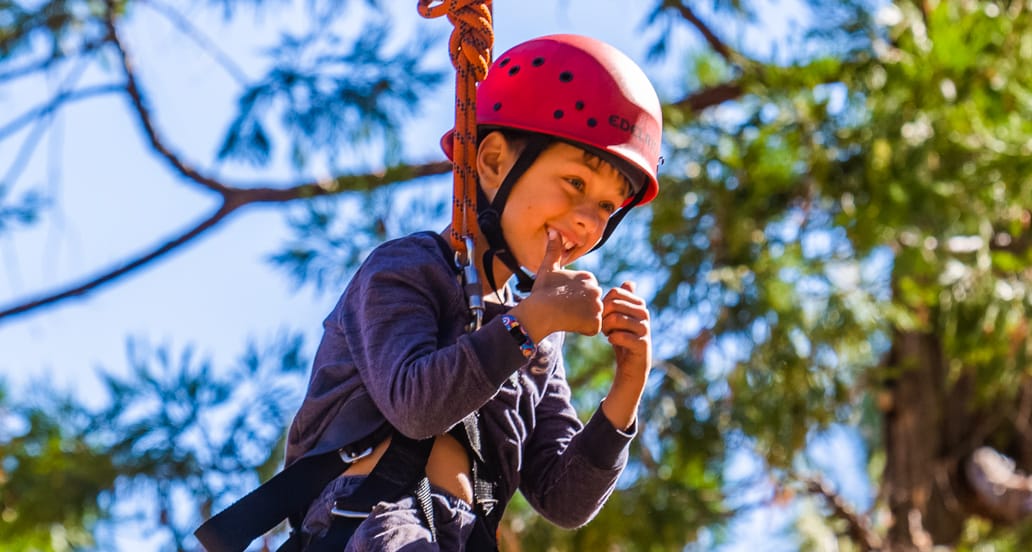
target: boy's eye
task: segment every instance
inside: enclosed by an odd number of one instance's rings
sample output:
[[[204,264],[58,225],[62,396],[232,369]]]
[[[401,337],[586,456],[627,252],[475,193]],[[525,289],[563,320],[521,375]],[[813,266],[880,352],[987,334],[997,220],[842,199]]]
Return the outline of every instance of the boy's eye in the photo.
[[[616,210],[616,205],[613,203],[608,201],[604,201],[600,203],[600,208],[609,215],[612,215]]]
[[[566,179],[575,189],[580,190],[584,190],[585,184],[583,180],[577,177],[567,177]]]

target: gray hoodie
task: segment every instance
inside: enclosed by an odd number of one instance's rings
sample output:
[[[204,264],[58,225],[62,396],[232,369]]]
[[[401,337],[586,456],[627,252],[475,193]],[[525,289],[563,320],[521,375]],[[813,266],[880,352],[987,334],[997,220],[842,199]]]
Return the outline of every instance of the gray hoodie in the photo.
[[[385,421],[408,437],[420,439],[443,434],[474,410],[479,412],[482,439],[496,462],[500,479],[496,498],[505,505],[518,488],[538,512],[558,526],[573,528],[589,522],[606,501],[627,461],[627,448],[636,428],[619,432],[598,409],[584,426],[573,409],[561,354],[563,335],[556,332],[541,342],[534,357],[526,360],[498,317],[511,307],[488,302],[484,326],[473,334],[464,332],[469,309],[450,260],[452,253],[443,239],[431,233],[419,233],[382,244],[369,255],[324,323],[324,334],[315,358],[306,397],[291,426],[287,447],[287,465],[303,456],[335,450],[371,433]]]

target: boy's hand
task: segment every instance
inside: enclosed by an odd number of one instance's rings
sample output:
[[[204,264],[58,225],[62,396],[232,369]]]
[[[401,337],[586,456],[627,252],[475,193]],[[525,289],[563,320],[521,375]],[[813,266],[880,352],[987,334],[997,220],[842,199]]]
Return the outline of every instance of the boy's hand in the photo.
[[[652,356],[650,318],[645,301],[634,293],[635,287],[632,282],[623,282],[620,287],[611,290],[605,295],[602,325],[602,330],[613,347],[616,361],[616,373],[610,390],[601,406],[602,412],[617,429],[626,430],[633,424],[651,365]]]
[[[527,329],[531,339],[537,342],[555,331],[569,331],[591,336],[598,333],[602,326],[602,291],[594,275],[589,272],[564,270],[561,264],[563,250],[562,241],[554,230],[549,230],[549,239],[545,254],[536,276],[530,295],[514,309],[513,313]],[[520,313],[528,315],[525,320]]]
[[[645,301],[634,293],[635,287],[634,282],[623,282],[620,287],[611,289],[603,299],[602,330],[613,347],[618,373],[625,376],[643,376],[651,365],[651,339],[650,316]]]

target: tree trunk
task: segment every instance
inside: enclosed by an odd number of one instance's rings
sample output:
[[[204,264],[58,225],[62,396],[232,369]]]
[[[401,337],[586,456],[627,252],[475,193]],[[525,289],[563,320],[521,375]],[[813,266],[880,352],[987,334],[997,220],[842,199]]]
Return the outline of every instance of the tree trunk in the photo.
[[[885,367],[890,375],[885,381],[884,396],[880,404],[883,410],[886,463],[882,481],[882,492],[892,518],[886,541],[887,550],[894,552],[928,551],[934,546],[950,546],[957,542],[968,518],[977,515],[1003,525],[1025,520],[1032,512],[1032,479],[1025,474],[1032,464],[1032,432],[1029,427],[1032,410],[1032,381],[1026,380],[1014,396],[1002,397],[986,407],[976,408],[973,375],[968,371],[951,374],[939,339],[933,335],[915,332],[897,332]],[[1010,460],[1004,453],[1013,455],[1017,460]]]
[[[955,446],[963,439],[969,424],[968,400],[970,393],[965,382],[959,381],[951,385],[948,379],[948,366],[939,341],[935,336],[914,332],[899,332],[895,337],[886,368],[893,374],[886,383],[887,401],[883,401],[886,462],[881,488],[893,519],[887,537],[887,547],[894,552],[927,551],[937,544],[948,544],[956,541],[967,515],[962,507],[957,485],[962,457],[955,457]]]

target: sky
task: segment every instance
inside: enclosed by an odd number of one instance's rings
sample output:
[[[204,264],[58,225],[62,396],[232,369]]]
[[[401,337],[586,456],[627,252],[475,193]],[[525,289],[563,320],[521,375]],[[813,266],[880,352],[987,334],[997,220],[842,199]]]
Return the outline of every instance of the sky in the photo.
[[[229,364],[241,354],[248,338],[266,342],[284,328],[303,332],[310,353],[319,339],[322,320],[338,297],[339,289],[320,294],[306,288],[296,292],[287,277],[264,260],[289,238],[281,210],[253,207],[239,214],[202,239],[113,284],[82,297],[0,323],[0,376],[17,388],[36,380],[48,381],[89,402],[102,399],[97,368],[119,373],[126,370],[125,343],[131,337],[179,349],[190,344],[217,366]],[[215,206],[214,199],[179,181],[145,145],[141,131],[121,96],[82,101],[60,112],[11,191],[15,197],[34,186],[45,189],[54,202],[36,228],[0,235],[0,307],[65,286],[133,256],[206,215]],[[211,169],[219,141],[234,113],[238,84],[204,52],[147,5],[138,3],[124,34],[161,132],[177,153],[200,168]],[[611,42],[645,67],[664,97],[684,60],[672,59],[659,66],[645,63],[646,40],[642,32],[645,10],[652,2],[617,0],[523,0],[495,3],[495,53],[534,36],[560,32],[588,34]],[[273,17],[251,16],[245,8],[230,22],[219,11],[196,3],[179,9],[252,78],[260,76],[261,46],[285,28],[303,32],[301,12],[309,2]],[[429,102],[404,137],[405,159],[417,162],[441,159],[436,140],[451,124],[453,92],[449,84]],[[61,83],[39,79],[0,88],[0,129],[17,114],[38,104]],[[404,37],[422,27],[445,35],[451,28],[446,20],[422,20],[415,13],[415,1],[391,3]],[[300,180],[281,164],[258,172],[233,166],[218,169],[231,182]],[[793,11],[775,2],[761,20],[767,25],[759,31],[774,36],[790,33]],[[0,144],[0,182],[17,154],[17,146],[32,129],[26,129]],[[778,531],[785,521],[783,513],[757,516],[741,529],[743,533]],[[86,67],[82,84],[111,82],[110,65]],[[698,43],[697,36],[673,36],[673,51]],[[726,550],[745,550],[753,546],[744,536]],[[443,43],[439,52],[427,53],[449,68]],[[737,36],[757,29],[726,29]]]

